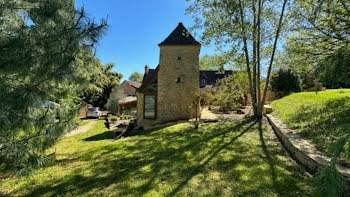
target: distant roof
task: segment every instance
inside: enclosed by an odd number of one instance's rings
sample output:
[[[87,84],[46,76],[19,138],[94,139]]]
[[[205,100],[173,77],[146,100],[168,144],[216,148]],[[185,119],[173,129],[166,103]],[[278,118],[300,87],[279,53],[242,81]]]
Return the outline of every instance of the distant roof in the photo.
[[[150,84],[151,84],[152,81],[157,78],[158,68],[159,70],[159,65],[154,69],[150,69],[149,68],[148,73],[145,73],[143,79],[142,84],[138,90],[138,91],[142,92],[144,89],[145,88]]]
[[[181,22],[178,25],[168,37],[162,42],[158,45],[200,45],[200,43],[194,39],[194,38],[184,26]]]
[[[229,70],[226,70],[222,72],[220,72],[216,70],[200,70],[200,74],[199,72],[200,77],[200,81],[203,79],[207,80],[204,82],[206,82],[204,86],[200,83],[200,88],[208,87],[213,88],[213,86],[215,86],[217,81],[226,77],[233,74],[233,71]],[[141,92],[154,80],[152,79],[156,79],[159,67],[159,64],[156,69],[149,69],[149,71],[147,75],[145,72],[142,84],[138,90],[140,92]]]
[[[215,85],[217,81],[217,80],[222,79],[228,76],[233,74],[233,71],[229,70],[227,70],[223,72],[216,71],[210,70],[200,70],[200,80],[205,79],[206,81],[206,85]],[[203,83],[199,83],[201,84],[201,88],[203,87],[202,84]]]
[[[127,82],[132,86],[136,88],[139,88],[141,85],[141,83],[133,81],[125,81]]]
[[[148,81],[153,74],[154,73],[156,72],[156,69],[149,69],[148,73],[145,73],[143,79],[142,84],[143,84]]]
[[[135,96],[129,96],[127,97],[126,97],[122,99],[121,98],[118,102],[118,104],[125,104],[130,103],[137,102],[137,97]]]

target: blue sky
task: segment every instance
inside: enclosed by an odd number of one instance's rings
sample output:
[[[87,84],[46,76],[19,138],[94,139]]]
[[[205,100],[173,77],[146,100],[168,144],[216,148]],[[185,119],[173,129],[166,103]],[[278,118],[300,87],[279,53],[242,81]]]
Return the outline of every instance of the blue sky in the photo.
[[[79,8],[84,6],[89,17],[93,18],[97,21],[108,16],[108,22],[110,27],[107,33],[102,39],[97,49],[97,57],[101,59],[103,63],[114,62],[116,65],[115,70],[122,73],[126,80],[132,72],[139,72],[144,73],[144,67],[147,63],[151,68],[155,68],[159,62],[159,49],[158,44],[164,40],[181,21],[188,28],[194,24],[191,16],[185,15],[185,9],[192,3],[185,0],[76,0],[76,6]],[[202,46],[201,52],[201,56],[215,53],[214,47],[208,47]],[[198,35],[194,37],[200,41]]]

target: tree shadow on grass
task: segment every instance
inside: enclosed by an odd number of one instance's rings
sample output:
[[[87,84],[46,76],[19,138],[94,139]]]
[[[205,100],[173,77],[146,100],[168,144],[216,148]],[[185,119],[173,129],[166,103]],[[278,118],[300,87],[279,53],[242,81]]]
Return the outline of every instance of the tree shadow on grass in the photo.
[[[233,138],[228,142],[221,145],[214,150],[212,152],[209,156],[200,162],[201,163],[199,166],[195,166],[195,168],[190,170],[190,173],[182,183],[178,185],[175,189],[170,192],[167,196],[171,197],[176,195],[184,186],[186,186],[191,179],[198,174],[202,172],[205,166],[206,165],[214,158],[215,158],[217,154],[221,151],[226,148],[240,137],[246,133],[248,131],[249,131],[254,124],[252,122],[250,125]],[[240,126],[235,129],[238,129],[244,125],[240,125]]]
[[[115,139],[116,135],[116,134],[111,131],[108,130],[104,132],[93,136],[87,137],[89,138],[84,138],[83,141],[95,141],[104,140],[111,139]]]
[[[272,181],[272,185],[275,192],[280,196],[294,196],[287,191],[296,191],[300,190],[298,183],[298,179],[303,179],[308,177],[303,177],[303,173],[305,170],[299,166],[289,158],[289,154],[286,151],[282,145],[278,140],[276,136],[272,137],[275,139],[268,139],[269,142],[267,142],[266,137],[268,135],[275,135],[272,130],[264,130],[262,120],[258,124],[259,137],[261,145],[262,150],[264,155],[264,159],[269,167],[269,173]],[[282,166],[286,170],[290,172],[297,172],[293,176],[287,177],[283,177],[280,170]],[[276,157],[279,155],[283,155],[287,156],[290,160],[288,165],[281,163],[283,162]],[[272,132],[269,134],[264,134],[264,132]],[[274,145],[271,144],[273,141]],[[294,177],[299,177],[297,179]]]
[[[223,180],[224,186],[230,188],[231,177],[243,176],[242,172],[237,172],[233,170],[236,165],[244,165],[249,167],[258,164],[248,161],[258,156],[254,151],[250,154],[244,154],[254,147],[247,145],[242,136],[253,133],[247,131],[256,131],[252,128],[255,124],[250,119],[237,124],[232,124],[227,122],[221,123],[201,125],[200,129],[194,130],[192,125],[166,127],[162,129],[141,132],[137,135],[121,140],[106,143],[101,146],[85,149],[73,158],[65,157],[57,165],[73,170],[60,179],[57,178],[53,181],[36,185],[28,191],[28,195],[35,196],[43,195],[48,196],[66,195],[77,196],[91,195],[128,196],[140,196],[154,192],[161,196],[173,196],[178,195],[192,186],[190,181],[198,175],[207,176],[208,171],[213,172],[221,171],[226,176]],[[204,181],[204,185],[209,186],[216,181]],[[250,187],[246,195],[251,195],[253,191]],[[221,158],[228,154],[229,158],[223,159]],[[218,195],[224,195],[219,190]],[[194,194],[200,195],[202,191]],[[250,180],[255,180],[253,175]],[[258,195],[260,190],[255,191]],[[244,156],[240,156],[241,151]],[[275,158],[271,156],[271,160]],[[271,161],[271,165],[275,164]]]
[[[258,125],[259,137],[259,138],[261,142],[261,146],[265,155],[266,160],[269,166],[270,173],[272,178],[272,180],[275,190],[279,193],[280,193],[279,188],[279,186],[276,180],[277,176],[276,170],[275,167],[275,162],[276,158],[273,158],[273,157],[267,147],[265,141],[263,133],[262,122],[263,121],[259,121]]]

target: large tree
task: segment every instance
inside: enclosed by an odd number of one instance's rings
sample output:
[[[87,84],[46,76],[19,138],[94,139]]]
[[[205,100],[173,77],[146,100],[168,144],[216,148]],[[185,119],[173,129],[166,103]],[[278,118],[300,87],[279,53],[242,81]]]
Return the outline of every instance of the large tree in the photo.
[[[143,75],[142,74],[138,72],[135,72],[131,74],[129,78],[130,81],[138,82],[141,83],[143,79]]]
[[[205,55],[200,58],[199,63],[200,70],[217,70],[222,71],[226,69],[232,69],[232,62],[230,58],[230,55],[228,54],[220,55],[217,54],[213,55]]]
[[[287,0],[279,1],[251,0],[235,0],[231,1],[225,0],[194,0],[194,2],[187,10],[189,14],[193,14],[196,22],[194,28],[203,29],[202,40],[205,44],[210,44],[213,42],[220,48],[227,51],[236,56],[235,59],[244,59],[244,64],[248,75],[250,92],[252,96],[252,101],[254,116],[259,119],[262,117],[262,109],[266,99],[267,85],[262,93],[260,89],[262,69],[264,65],[267,69],[266,78],[266,84],[269,83],[278,41],[283,24],[287,5]]]
[[[102,63],[99,59],[95,58],[94,63],[96,67],[95,71],[91,73],[90,82],[86,89],[84,91],[83,97],[85,102],[91,104],[96,107],[104,108],[107,103],[108,98],[109,98],[113,88],[117,87],[119,84],[121,77],[122,79],[122,74],[112,70],[115,66],[115,64],[113,63],[108,63],[104,65]]]
[[[80,96],[82,91],[90,81],[90,73],[95,69],[93,62],[93,52],[94,46],[108,26],[104,20],[98,24],[86,17],[84,9],[76,10],[73,0],[44,0],[30,1],[20,0],[14,1],[6,0],[0,2],[0,87],[0,166],[10,169],[14,169],[20,172],[25,172],[46,163],[49,159],[44,151],[53,146],[70,126],[81,102]],[[48,107],[47,102],[59,103],[60,107],[52,108]]]

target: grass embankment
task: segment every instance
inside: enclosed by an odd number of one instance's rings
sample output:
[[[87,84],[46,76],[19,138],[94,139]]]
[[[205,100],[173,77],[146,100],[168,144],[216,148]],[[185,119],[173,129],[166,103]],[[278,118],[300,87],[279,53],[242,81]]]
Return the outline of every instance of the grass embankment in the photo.
[[[126,138],[115,141],[113,140],[114,134],[105,128],[103,120],[99,120],[93,129],[88,132],[66,138],[56,145],[57,160],[49,166],[28,177],[13,177],[2,180],[0,184],[0,195],[20,196],[24,195],[39,196],[196,196],[309,196],[312,191],[310,184],[310,179],[305,176],[300,168],[286,156],[278,141],[271,135],[272,131],[264,126],[260,130],[255,123],[247,122],[239,124],[227,123],[203,124],[198,130],[194,130],[192,125],[187,123],[164,128],[139,132]]]
[[[317,94],[314,92],[295,93],[281,99],[277,100],[272,103],[274,110],[273,114],[280,118],[285,123],[290,127],[297,130],[300,135],[314,143],[318,149],[324,152],[331,157],[331,145],[337,140],[349,134],[350,130],[350,89],[339,89],[337,90],[329,90],[320,92]]]

